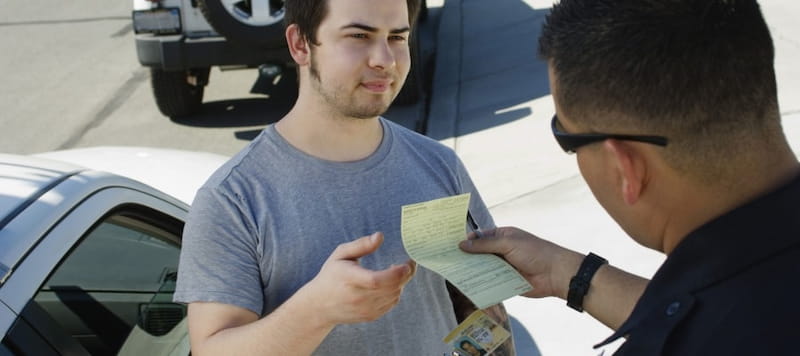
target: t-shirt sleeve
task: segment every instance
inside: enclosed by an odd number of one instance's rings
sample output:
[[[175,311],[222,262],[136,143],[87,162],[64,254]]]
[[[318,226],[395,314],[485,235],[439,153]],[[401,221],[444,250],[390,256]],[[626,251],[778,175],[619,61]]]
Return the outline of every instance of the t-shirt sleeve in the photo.
[[[461,160],[456,156],[456,171],[461,190],[460,194],[467,193],[471,193],[471,197],[469,207],[469,211],[475,221],[482,230],[490,229],[496,227],[492,217],[481,196],[474,184],[466,168]]]
[[[178,277],[174,301],[183,303],[200,302],[215,302],[233,305],[248,309],[261,316],[263,306],[263,288],[260,276],[257,230],[253,220],[248,211],[246,201],[240,196],[222,193],[219,189],[204,187],[198,191],[192,206],[184,230],[178,272]]]

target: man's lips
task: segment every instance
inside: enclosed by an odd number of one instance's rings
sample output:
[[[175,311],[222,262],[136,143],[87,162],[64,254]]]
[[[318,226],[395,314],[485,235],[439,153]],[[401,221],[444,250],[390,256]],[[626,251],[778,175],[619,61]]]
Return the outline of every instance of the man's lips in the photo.
[[[388,90],[392,82],[388,80],[376,80],[363,82],[362,81],[361,85],[368,90],[373,92],[380,93],[384,92]]]

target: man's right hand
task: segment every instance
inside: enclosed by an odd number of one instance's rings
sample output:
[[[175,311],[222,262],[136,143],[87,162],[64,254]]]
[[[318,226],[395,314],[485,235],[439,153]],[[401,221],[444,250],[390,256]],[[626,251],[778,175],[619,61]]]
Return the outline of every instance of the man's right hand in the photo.
[[[393,265],[383,270],[373,271],[359,265],[358,259],[377,250],[383,242],[383,234],[378,232],[350,242],[339,245],[328,258],[315,278],[302,288],[304,293],[310,300],[309,307],[314,308],[326,324],[333,325],[377,320],[397,304],[404,286],[414,275],[417,265],[410,260],[400,265]]]
[[[469,239],[460,243],[460,248],[466,252],[473,253],[490,253],[499,255],[512,265],[534,287],[532,291],[528,292],[525,296],[537,298],[555,296],[565,299],[568,290],[569,280],[575,273],[582,260],[583,256],[576,252],[565,248],[514,227],[502,227],[482,232],[484,237],[476,238],[475,234],[470,234]]]
[[[460,243],[461,250],[471,253],[493,253],[503,258],[519,271],[523,277],[530,282],[534,289],[524,295],[536,298],[551,296],[567,299],[570,278],[576,273],[585,256],[514,227],[503,227],[492,230],[485,231],[479,239],[472,233],[468,240]],[[584,298],[583,308],[597,319],[611,328],[616,330],[629,315],[647,285],[648,280],[605,264],[597,272],[591,283],[590,292]]]

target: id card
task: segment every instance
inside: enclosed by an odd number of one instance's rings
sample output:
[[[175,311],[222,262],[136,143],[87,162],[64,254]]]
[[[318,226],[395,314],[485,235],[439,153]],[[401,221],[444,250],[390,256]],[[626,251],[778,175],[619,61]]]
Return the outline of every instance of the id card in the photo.
[[[488,355],[507,340],[510,336],[509,332],[481,310],[477,310],[468,317],[449,334],[442,340],[446,343],[452,346],[455,354],[463,356],[477,356]]]

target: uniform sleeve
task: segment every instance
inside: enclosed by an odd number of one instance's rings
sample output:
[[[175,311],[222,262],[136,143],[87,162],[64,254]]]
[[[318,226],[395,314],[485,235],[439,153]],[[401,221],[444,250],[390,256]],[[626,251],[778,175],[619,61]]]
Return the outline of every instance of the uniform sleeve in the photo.
[[[461,160],[456,156],[456,166],[459,183],[461,190],[461,194],[471,192],[471,197],[469,207],[469,212],[475,220],[478,225],[482,230],[494,228],[495,224],[492,217],[481,196],[470,177],[469,173]]]
[[[263,290],[260,271],[257,230],[244,198],[230,194],[225,194],[214,188],[202,188],[195,198],[184,230],[176,290],[173,299],[177,302],[185,303],[198,302],[215,302],[233,305],[251,310],[260,316],[263,308]]]

